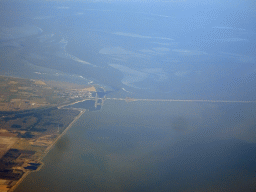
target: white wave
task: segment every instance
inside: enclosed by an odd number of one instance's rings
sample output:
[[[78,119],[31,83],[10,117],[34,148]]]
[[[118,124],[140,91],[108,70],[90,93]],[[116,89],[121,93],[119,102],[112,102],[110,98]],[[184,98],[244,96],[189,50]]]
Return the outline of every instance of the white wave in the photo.
[[[37,27],[39,30],[41,34],[43,31],[41,28]]]
[[[232,53],[224,52],[221,53],[222,55],[223,56],[237,60],[241,61],[239,62],[248,63],[255,63],[255,58],[245,55]]]
[[[124,78],[122,79],[122,83],[126,85],[131,87],[138,88],[131,84],[138,82],[140,82],[148,78],[152,78],[155,81],[163,81],[167,79],[167,75],[163,70],[162,68],[147,68],[139,71],[139,70],[132,69],[128,67],[116,64],[110,64],[108,65],[120,71],[124,74]]]
[[[227,38],[223,39],[216,39],[217,41],[226,42],[236,42],[247,41],[247,39],[237,38]]]
[[[43,74],[47,74],[45,73],[37,72],[33,72],[40,75]]]
[[[170,38],[164,37],[158,37],[146,36],[137,34],[129,33],[120,32],[116,32],[111,34],[122,36],[124,36],[136,38],[153,39],[157,39],[168,40],[175,40]]]
[[[126,61],[128,58],[133,57],[145,58],[148,57],[147,55],[143,54],[130,51],[125,49],[121,47],[108,47],[101,49],[99,52],[100,54],[111,55],[113,56],[113,59],[122,61]]]
[[[159,17],[172,18],[174,17],[172,16],[164,15],[154,14],[150,14],[150,15]]]
[[[92,11],[97,11],[110,12],[116,12],[112,10],[108,10],[98,9],[85,9],[83,10]]]
[[[152,50],[148,49],[143,49],[139,51],[147,54],[156,54],[156,52]]]
[[[227,27],[223,26],[225,27],[216,26],[211,28],[217,29],[230,30],[236,30],[245,31],[246,29],[241,28]]]
[[[49,19],[53,18],[53,16],[39,16],[37,17],[32,18],[35,20],[40,20]]]
[[[34,26],[28,25],[24,25],[26,26],[18,27],[9,27],[11,28],[5,27],[0,27],[0,40],[8,40],[20,38],[27,37],[32,35],[36,35],[42,33],[43,30],[41,28]]]
[[[148,77],[148,74],[146,73],[135,70],[128,67],[116,64],[110,64],[108,65],[116,69],[117,69],[122,72],[123,72],[124,76],[123,80],[122,78],[122,83],[126,85],[131,87],[135,87],[135,86],[131,84],[133,83],[142,81]]]
[[[167,78],[167,73],[162,70],[164,69],[160,68],[146,68],[142,70],[143,72],[147,73],[152,76],[155,81],[163,81],[167,79],[168,77]]]
[[[198,55],[207,55],[207,53],[202,51],[194,50],[179,49],[174,49],[171,51],[179,53],[183,55],[189,56]]]
[[[183,77],[189,73],[189,71],[178,71],[174,73],[175,75],[179,77]]]
[[[41,60],[43,60],[47,58],[36,53],[30,53],[28,54],[30,58]]]
[[[38,38],[41,43],[45,42],[50,40],[50,42],[54,41],[51,39],[54,35],[55,34],[45,34],[47,35],[43,35],[39,37]]]
[[[170,42],[166,43],[158,42],[152,42],[150,43],[158,44],[164,46],[169,46],[176,45],[179,43],[175,42]]]
[[[171,18],[175,18],[175,17],[167,15],[156,14],[145,12],[135,12],[137,13],[147,15],[158,17]]]
[[[104,48],[99,51],[100,54],[112,55],[125,54],[134,54],[131,52],[126,50],[121,47],[107,47],[109,48]]]
[[[132,92],[125,90],[127,89],[122,88],[122,90],[128,93],[132,93]]]
[[[69,54],[72,60],[73,60],[80,63],[93,66],[96,67],[97,67],[97,66],[90,63],[82,60],[74,56]]]
[[[152,49],[158,52],[166,52],[171,50],[169,48],[161,47],[157,47]]]
[[[94,82],[93,81],[86,78],[80,75],[75,74],[65,73],[61,71],[47,68],[45,67],[41,67],[28,62],[29,61],[23,61],[25,65],[26,66],[32,69],[33,70],[37,70],[33,72],[38,75],[50,76],[54,76],[60,78],[71,79],[75,79],[79,80],[84,79],[82,80],[88,83],[86,84],[90,84]]]
[[[167,40],[173,41],[175,39],[163,37],[152,37],[156,39]]]
[[[62,7],[57,7],[57,9],[69,9],[69,7],[61,6]]]
[[[57,55],[58,56],[62,58],[70,59],[83,64],[88,65],[95,67],[97,67],[97,66],[90,63],[86,61],[84,61],[75,56],[63,51],[64,52],[58,52]]]
[[[59,43],[60,43],[60,47],[63,49],[64,49],[65,52],[66,50],[65,51],[68,41],[63,38],[62,39]]]
[[[116,35],[125,36],[139,38],[146,38],[150,39],[153,37],[149,36],[145,36],[137,34],[127,33],[120,32],[116,32],[112,34]]]
[[[60,46],[62,50],[62,51],[57,53],[57,54],[59,57],[71,59],[75,61],[83,64],[90,65],[96,67],[97,67],[97,66],[90,63],[86,61],[82,60],[77,57],[66,52],[66,47],[68,43],[68,41],[63,38],[62,38],[60,42],[59,41],[60,45]]]

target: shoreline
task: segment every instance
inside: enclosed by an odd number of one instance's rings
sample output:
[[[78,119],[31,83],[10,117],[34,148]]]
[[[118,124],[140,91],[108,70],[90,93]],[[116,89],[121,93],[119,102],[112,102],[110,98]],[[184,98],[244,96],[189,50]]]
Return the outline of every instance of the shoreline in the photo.
[[[53,147],[60,138],[69,130],[72,126],[82,115],[83,114],[85,113],[85,110],[80,110],[80,112],[74,119],[67,127],[55,140],[51,145],[47,147],[44,153],[41,158],[37,159],[40,161],[44,158]],[[73,110],[75,110],[74,108]]]
[[[43,159],[49,152],[54,146],[61,137],[66,134],[66,133],[79,118],[84,114],[86,110],[80,110],[80,112],[74,119],[66,128],[54,141],[52,144],[48,146],[42,155],[38,160],[42,165],[40,166],[38,170],[34,171],[29,171],[24,173],[22,177],[17,181],[17,183],[13,184],[15,185],[11,187],[8,191],[9,192],[13,192],[31,172],[35,172],[40,171],[40,169],[44,166],[43,162],[41,162]],[[74,109],[72,110],[77,110],[75,109]]]
[[[91,100],[95,98],[88,98],[86,99],[85,99],[78,101],[68,104],[57,107],[59,109],[63,108],[67,106],[73,105],[77,103],[83,102],[87,100]]]

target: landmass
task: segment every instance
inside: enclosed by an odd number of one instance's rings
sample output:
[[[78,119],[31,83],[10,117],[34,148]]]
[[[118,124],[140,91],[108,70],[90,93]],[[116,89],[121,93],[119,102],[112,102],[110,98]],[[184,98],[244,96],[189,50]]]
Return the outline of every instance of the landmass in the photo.
[[[98,97],[94,86],[85,87],[85,86],[68,83],[58,82],[46,82],[39,80],[34,80],[0,76],[0,192],[13,191],[18,184],[32,171],[37,171],[44,165],[41,161],[54,144],[72,125],[84,112],[84,109],[80,109],[66,108],[65,106],[82,101],[89,100],[95,100],[95,108],[97,105]]]

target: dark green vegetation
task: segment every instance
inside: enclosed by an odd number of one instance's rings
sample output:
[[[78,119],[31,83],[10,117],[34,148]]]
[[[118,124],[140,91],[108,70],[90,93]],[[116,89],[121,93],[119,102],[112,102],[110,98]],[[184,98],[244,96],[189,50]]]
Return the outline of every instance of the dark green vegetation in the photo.
[[[50,107],[52,108],[37,109],[15,112],[1,112],[0,123],[0,161],[0,180],[5,180],[3,187],[10,188],[14,186],[19,179],[28,171],[36,171],[41,165],[40,161],[45,152],[47,152],[58,137],[69,125],[80,112],[79,110],[65,109],[59,109],[56,107]]]
[[[8,130],[10,132],[18,135],[18,137],[25,138],[37,138],[40,136],[49,134],[56,133],[57,129],[61,132],[73,119],[73,118],[79,114],[79,111],[66,109],[48,108],[50,109],[45,109],[29,111],[25,111],[23,112],[10,114],[6,116],[0,118],[0,126],[4,129]]]
[[[66,109],[58,109],[58,107],[82,100],[91,97],[91,92],[95,92],[96,90],[94,86],[85,86],[61,82],[45,82],[38,80],[24,79],[4,76],[0,76],[0,191],[7,191],[14,186],[19,181],[26,172],[38,170],[42,163],[40,161],[45,154],[49,151],[51,147],[63,132],[80,113],[80,110]]]
[[[17,180],[19,180],[22,176],[24,173],[24,171],[20,169],[17,169],[14,167],[21,166],[24,164],[24,157],[29,158],[36,153],[34,152],[36,151],[22,150],[14,149],[10,149],[0,160],[0,179]]]

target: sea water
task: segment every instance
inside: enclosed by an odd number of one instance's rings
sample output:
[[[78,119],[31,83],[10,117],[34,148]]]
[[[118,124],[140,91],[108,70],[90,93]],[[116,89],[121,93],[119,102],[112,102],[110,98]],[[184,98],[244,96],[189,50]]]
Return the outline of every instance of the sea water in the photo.
[[[146,3],[121,1],[105,2],[101,1],[90,3],[70,1],[24,2],[3,2],[0,7],[1,74],[11,76],[34,79],[77,83],[85,85],[99,85],[112,92],[106,97],[124,98],[129,97],[134,98],[216,100],[226,100],[255,101],[255,5],[250,1],[233,0],[231,4],[229,1],[195,1],[142,1]],[[60,140],[44,159],[45,166],[38,172],[30,174],[15,191],[183,191],[255,191],[255,138],[256,132],[255,103],[157,102],[137,101],[133,102],[106,100],[100,111],[86,112]]]
[[[255,187],[256,154],[255,135],[255,104],[217,103],[180,102],[149,102],[141,101],[131,102],[107,100],[100,111],[85,112],[67,133],[58,141],[54,147],[43,160],[45,166],[38,172],[31,173],[17,188],[16,192],[73,191],[184,191],[253,191]]]

